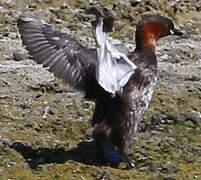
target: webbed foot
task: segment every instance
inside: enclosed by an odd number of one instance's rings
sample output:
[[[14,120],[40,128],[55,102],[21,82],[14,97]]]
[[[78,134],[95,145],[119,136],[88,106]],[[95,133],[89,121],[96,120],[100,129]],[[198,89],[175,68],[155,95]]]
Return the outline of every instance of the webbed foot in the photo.
[[[136,168],[136,166],[133,160],[129,157],[127,153],[123,152],[121,154],[122,159],[125,161],[126,165],[126,169],[129,169]]]
[[[134,161],[124,152],[125,153],[119,153],[119,151],[111,150],[106,148],[103,148],[99,149],[100,154],[103,160],[103,162],[108,163],[112,166],[117,168],[119,164],[119,163],[124,162],[126,163],[126,169],[129,169],[136,168]]]

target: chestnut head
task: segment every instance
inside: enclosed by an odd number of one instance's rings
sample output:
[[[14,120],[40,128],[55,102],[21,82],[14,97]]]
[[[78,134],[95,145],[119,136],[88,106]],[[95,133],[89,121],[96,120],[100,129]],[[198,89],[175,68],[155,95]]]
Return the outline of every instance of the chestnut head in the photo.
[[[166,17],[158,15],[144,15],[143,17],[142,15],[142,20],[138,23],[136,33],[136,45],[138,46],[143,45],[150,46],[150,47],[155,49],[156,43],[160,38],[170,35],[181,35],[183,34],[180,30],[175,28],[173,23],[172,20]]]

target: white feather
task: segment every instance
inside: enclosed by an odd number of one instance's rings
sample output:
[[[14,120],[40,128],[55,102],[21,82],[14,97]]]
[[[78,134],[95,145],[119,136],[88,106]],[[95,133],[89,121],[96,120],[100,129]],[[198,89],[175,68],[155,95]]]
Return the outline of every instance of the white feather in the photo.
[[[96,77],[98,82],[104,90],[113,94],[114,96],[116,92],[123,90],[122,89],[126,84],[131,76],[134,72],[137,67],[127,56],[127,55],[118,51],[110,41],[108,37],[104,31],[103,30],[103,21],[101,17],[95,29],[95,37],[97,44],[97,52],[99,64],[98,68],[96,72]],[[128,63],[126,64],[118,63],[117,60],[119,59],[123,59]]]

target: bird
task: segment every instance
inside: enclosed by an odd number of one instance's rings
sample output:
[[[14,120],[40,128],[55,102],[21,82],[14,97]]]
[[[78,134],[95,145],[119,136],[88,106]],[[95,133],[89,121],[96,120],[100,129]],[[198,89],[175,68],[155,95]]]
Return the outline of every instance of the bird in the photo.
[[[69,85],[76,90],[82,92],[87,100],[93,100],[95,103],[95,107],[91,122],[93,130],[93,135],[100,157],[105,161],[112,165],[118,165],[121,161],[125,162],[128,168],[136,168],[135,162],[129,156],[128,149],[130,148],[132,140],[136,134],[138,126],[149,106],[157,80],[157,72],[158,66],[155,52],[157,42],[160,38],[171,35],[177,35],[179,36],[183,34],[179,29],[175,28],[173,21],[169,18],[158,14],[142,15],[136,27],[135,40],[136,44],[136,48],[127,54],[121,52],[112,44],[111,39],[104,30],[104,19],[101,15],[96,15],[96,19],[92,26],[92,30],[96,44],[95,48],[91,49],[83,45],[70,35],[59,30],[47,22],[32,15],[24,13],[19,16],[17,21],[17,25],[21,36],[22,42],[26,49],[36,62],[36,63],[41,64],[57,77],[63,80],[63,82]]]

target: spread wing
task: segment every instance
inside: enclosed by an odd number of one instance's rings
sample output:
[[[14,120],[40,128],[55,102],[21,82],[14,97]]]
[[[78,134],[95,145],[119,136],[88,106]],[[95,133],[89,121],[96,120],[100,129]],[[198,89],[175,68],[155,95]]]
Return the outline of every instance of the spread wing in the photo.
[[[110,41],[108,36],[107,35],[103,30],[103,20],[102,18],[97,16],[96,19],[96,27],[94,31],[96,41],[97,45],[98,67],[96,73],[96,77],[98,82],[103,89],[108,92],[113,94],[114,96],[117,92],[121,92],[123,87],[126,85],[130,78],[134,73],[134,72],[137,67],[133,62],[128,59],[127,55],[118,51]]]
[[[98,88],[97,82],[95,78],[95,71],[97,64],[97,55],[96,51],[87,48],[83,46],[75,40],[68,35],[64,33],[54,29],[51,25],[44,21],[33,16],[25,14],[22,14],[19,18],[17,22],[18,27],[20,32],[23,44],[29,52],[33,57],[36,62],[43,65],[43,67],[49,67],[49,71],[53,73],[57,77],[62,79],[72,87],[85,93],[85,95],[91,93],[89,92],[97,90],[93,88]]]

